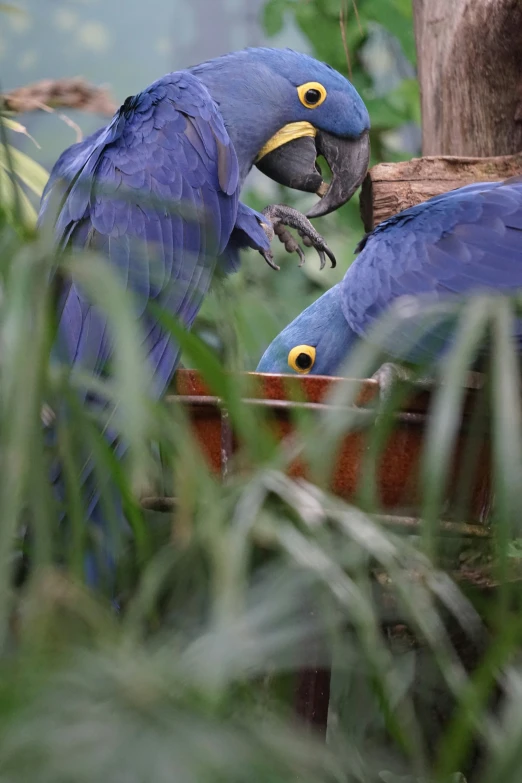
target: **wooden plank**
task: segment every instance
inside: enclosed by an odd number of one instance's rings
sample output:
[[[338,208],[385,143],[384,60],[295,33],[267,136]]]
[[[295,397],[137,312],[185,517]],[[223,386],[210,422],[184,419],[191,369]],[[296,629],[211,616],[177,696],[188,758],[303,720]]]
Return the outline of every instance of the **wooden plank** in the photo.
[[[499,181],[522,173],[522,152],[512,155],[488,157],[428,156],[395,163],[381,163],[370,169],[363,183],[360,201],[361,215],[366,231],[372,230],[378,223],[407,208],[442,193],[474,182],[487,181]]]

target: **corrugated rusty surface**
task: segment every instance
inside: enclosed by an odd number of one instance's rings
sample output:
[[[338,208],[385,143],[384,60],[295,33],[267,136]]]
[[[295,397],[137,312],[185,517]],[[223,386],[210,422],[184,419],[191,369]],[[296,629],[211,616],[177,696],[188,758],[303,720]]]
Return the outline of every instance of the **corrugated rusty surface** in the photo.
[[[195,435],[203,451],[207,457],[212,467],[217,471],[221,470],[221,443],[222,433],[221,414],[218,406],[192,405],[190,409],[191,421]]]
[[[242,377],[249,381],[252,391],[251,397],[268,400],[288,401],[301,397],[312,403],[323,403],[327,393],[340,384],[345,384],[348,390],[349,385],[360,381],[322,376],[297,376],[273,375],[253,373],[244,373]],[[193,370],[178,370],[175,377],[174,389],[179,395],[199,397],[211,396],[210,392],[197,372]],[[355,403],[363,406],[375,399],[378,388],[375,381],[368,380],[363,382]]]
[[[395,427],[381,455],[376,473],[376,482],[379,502],[384,512],[419,513],[420,487],[419,472],[425,434],[426,413],[429,397],[428,392],[421,392],[413,397],[396,417]],[[268,408],[278,437],[283,438],[291,432],[292,427],[290,414],[296,400],[305,401],[309,407],[324,405],[328,394],[343,385],[348,393],[353,390],[353,383],[361,384],[356,399],[357,406],[365,406],[377,400],[378,388],[376,382],[314,376],[303,377],[250,374],[244,373],[242,380],[247,381],[248,401]],[[196,435],[214,471],[223,473],[235,444],[226,423],[224,427],[224,416],[218,399],[212,396],[196,372],[189,370],[180,370],[176,375],[177,401],[181,398],[189,411]],[[345,500],[354,500],[359,489],[370,432],[367,428],[346,435],[338,457],[332,481],[332,490]],[[490,499],[489,485],[490,475],[487,444],[477,439],[475,450],[478,455],[467,511],[467,521],[484,522]],[[454,454],[445,512],[451,517],[460,477],[458,468],[466,440],[463,426]],[[306,466],[296,461],[289,472],[293,475],[307,477]],[[474,391],[469,390],[464,408],[464,418],[471,407]]]

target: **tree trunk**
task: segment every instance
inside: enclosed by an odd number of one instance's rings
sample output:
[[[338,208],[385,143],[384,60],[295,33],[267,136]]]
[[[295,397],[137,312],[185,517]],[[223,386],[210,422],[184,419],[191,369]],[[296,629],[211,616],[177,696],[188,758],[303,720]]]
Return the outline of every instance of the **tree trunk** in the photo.
[[[522,0],[413,0],[419,78],[421,89],[423,155],[493,156],[512,154],[522,150]]]
[[[394,164],[379,164],[370,170],[363,185],[361,196],[361,214],[367,231],[388,217],[430,197],[474,181],[498,180],[522,172],[521,158],[522,148],[522,0],[413,0],[418,69],[421,95],[423,156],[457,156],[453,159],[430,157]]]

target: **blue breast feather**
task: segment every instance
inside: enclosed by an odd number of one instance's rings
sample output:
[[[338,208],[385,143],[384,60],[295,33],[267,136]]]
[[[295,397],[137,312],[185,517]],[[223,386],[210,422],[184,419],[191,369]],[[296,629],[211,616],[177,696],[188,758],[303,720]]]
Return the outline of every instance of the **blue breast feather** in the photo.
[[[342,303],[344,315],[352,329],[360,336],[366,336],[373,324],[400,296],[425,296],[428,300],[438,302],[476,292],[493,291],[511,293],[522,287],[522,177],[515,177],[500,183],[477,183],[441,195],[406,210],[380,224],[359,244],[360,254],[350,267],[342,283]],[[435,358],[446,346],[446,331],[442,326],[439,334],[434,334],[417,346],[417,353],[408,358],[413,361]],[[399,355],[401,340],[409,342],[413,324],[409,319],[400,330],[394,332],[387,349],[394,355]],[[518,323],[515,338],[522,349],[522,323]]]

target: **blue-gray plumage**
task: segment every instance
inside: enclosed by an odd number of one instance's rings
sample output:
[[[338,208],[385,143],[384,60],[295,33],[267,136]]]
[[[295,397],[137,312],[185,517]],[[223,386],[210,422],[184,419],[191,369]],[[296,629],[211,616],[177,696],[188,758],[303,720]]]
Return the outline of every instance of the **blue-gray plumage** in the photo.
[[[168,74],[140,93],[127,99],[108,125],[64,152],[55,165],[42,198],[38,225],[53,225],[56,246],[61,250],[68,248],[91,248],[105,254],[133,295],[157,396],[165,391],[179,359],[179,349],[147,307],[152,301],[190,328],[217,271],[228,273],[238,269],[240,248],[256,248],[271,263],[270,241],[276,230],[288,249],[302,251],[282,226],[293,226],[318,250],[323,264],[329,249],[304,216],[279,204],[259,213],[239,201],[240,188],[254,164],[279,181],[305,191],[319,191],[322,197],[311,212],[325,214],[345,202],[360,183],[367,168],[369,119],[365,106],[352,85],[329,66],[291,50],[251,49],[221,57],[185,71]],[[91,305],[79,286],[72,280],[60,282],[57,350],[62,361],[97,374],[103,373],[112,353],[105,315]],[[328,189],[314,163],[319,154],[331,156],[333,177]],[[99,498],[93,488],[87,503],[89,517],[93,519]],[[54,478],[60,480],[59,468]]]
[[[378,318],[403,297],[417,297],[417,302],[445,302],[483,291],[511,294],[522,287],[522,177],[515,177],[499,183],[476,183],[438,196],[404,211],[378,225],[358,246],[359,254],[341,281],[309,307],[278,335],[265,352],[257,368],[258,373],[310,373],[322,375],[335,375],[358,339],[367,337]],[[412,340],[416,325],[422,321],[422,305],[416,309],[417,315],[404,319],[381,345],[391,358],[415,364],[430,365],[440,360],[451,343],[451,322],[440,324],[421,338]],[[518,323],[515,338],[522,349],[522,324]]]

